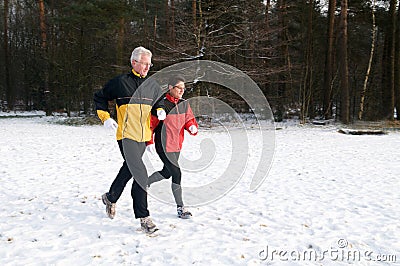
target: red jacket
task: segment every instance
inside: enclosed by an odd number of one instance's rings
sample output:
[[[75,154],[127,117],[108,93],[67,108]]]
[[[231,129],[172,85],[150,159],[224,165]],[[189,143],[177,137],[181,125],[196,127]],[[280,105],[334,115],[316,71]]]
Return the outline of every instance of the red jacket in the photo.
[[[150,126],[154,133],[154,140],[149,141],[148,144],[151,144],[155,142],[155,146],[158,153],[163,152],[180,152],[181,150],[184,139],[184,132],[185,128],[191,135],[196,135],[198,134],[192,134],[189,130],[189,126],[195,125],[198,129],[198,125],[188,101],[181,99],[174,98],[168,93],[164,99],[165,110],[167,114],[166,120],[160,121],[156,116],[152,115],[151,120],[151,124]]]

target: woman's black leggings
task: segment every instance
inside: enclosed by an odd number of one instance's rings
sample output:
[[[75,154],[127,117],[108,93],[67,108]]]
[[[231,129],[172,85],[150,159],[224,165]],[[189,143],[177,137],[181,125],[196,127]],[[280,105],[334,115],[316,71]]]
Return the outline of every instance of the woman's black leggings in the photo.
[[[170,179],[168,178],[172,177],[172,183],[179,185],[181,184],[181,171],[178,162],[179,157],[180,153],[178,152],[166,153],[160,152],[158,154],[164,165],[162,170],[158,172],[166,179]]]

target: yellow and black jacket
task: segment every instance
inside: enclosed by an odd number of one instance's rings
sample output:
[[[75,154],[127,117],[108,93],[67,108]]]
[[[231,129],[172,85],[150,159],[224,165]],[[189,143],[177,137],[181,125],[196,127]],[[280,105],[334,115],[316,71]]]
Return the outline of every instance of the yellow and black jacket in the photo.
[[[116,135],[117,141],[126,138],[139,142],[145,142],[150,140],[152,136],[152,132],[150,128],[150,124],[151,114],[156,115],[156,110],[164,107],[162,98],[163,94],[161,88],[156,81],[150,78],[143,78],[133,70],[127,74],[123,74],[116,77],[107,82],[103,89],[94,94],[94,101],[97,114],[102,122],[110,118],[108,103],[110,101],[116,100],[116,106],[118,127]]]

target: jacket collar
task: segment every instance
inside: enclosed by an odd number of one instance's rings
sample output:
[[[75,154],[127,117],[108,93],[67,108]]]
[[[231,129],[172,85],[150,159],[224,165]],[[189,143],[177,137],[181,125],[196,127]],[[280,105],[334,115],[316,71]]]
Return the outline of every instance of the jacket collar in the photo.
[[[136,76],[140,78],[145,78],[143,77],[132,68],[132,73]]]
[[[166,97],[170,102],[177,104],[178,103],[180,99],[178,98],[173,97],[173,96],[168,93],[167,92]]]

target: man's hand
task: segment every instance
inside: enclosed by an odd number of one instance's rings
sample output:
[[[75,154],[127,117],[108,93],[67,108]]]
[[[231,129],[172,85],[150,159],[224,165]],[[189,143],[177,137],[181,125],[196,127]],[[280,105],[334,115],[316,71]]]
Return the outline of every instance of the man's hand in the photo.
[[[157,118],[160,120],[164,120],[166,117],[166,113],[164,109],[161,109],[157,110]]]
[[[198,128],[194,125],[191,125],[189,128],[190,133],[194,135],[195,134],[198,132]]]
[[[154,154],[156,153],[155,144],[150,144],[146,146],[146,151],[150,153],[150,154]]]
[[[104,121],[104,127],[108,128],[106,129],[112,129],[115,133],[118,127],[118,124],[117,123],[114,119],[110,118],[108,118],[108,119]]]

